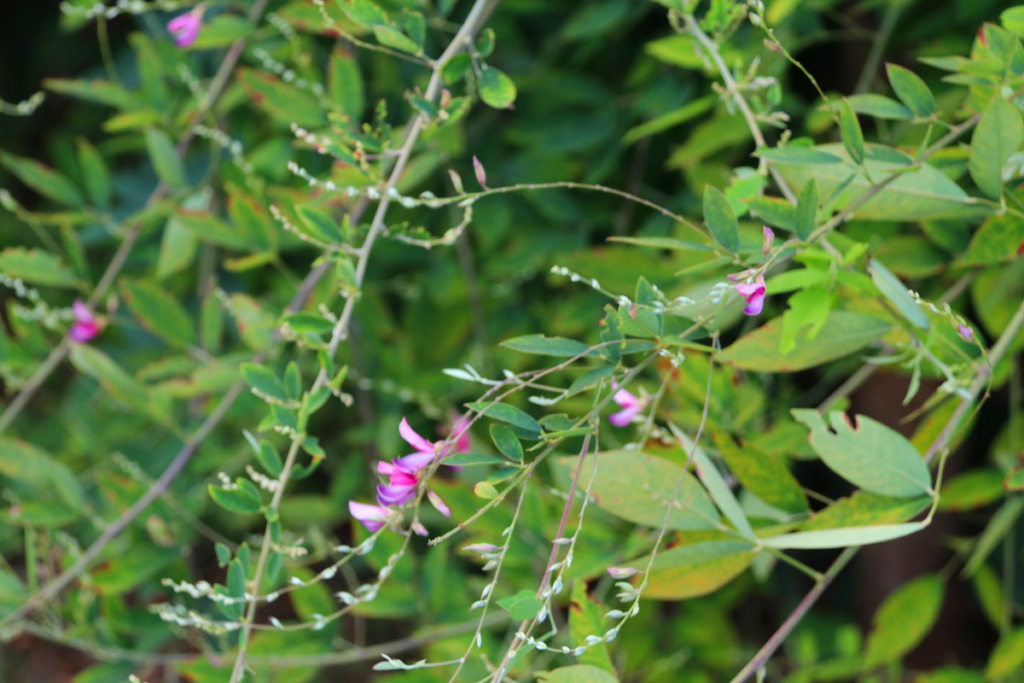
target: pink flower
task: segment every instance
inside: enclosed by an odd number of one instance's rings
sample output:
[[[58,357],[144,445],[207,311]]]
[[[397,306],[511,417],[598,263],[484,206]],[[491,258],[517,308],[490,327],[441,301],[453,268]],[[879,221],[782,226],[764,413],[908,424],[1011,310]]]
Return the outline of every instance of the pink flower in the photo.
[[[774,232],[768,226],[763,226],[763,254],[767,256],[771,248],[775,238]]]
[[[348,505],[351,516],[363,524],[366,529],[371,532],[375,532],[386,524],[390,511],[383,507],[350,501]]]
[[[762,311],[766,294],[766,290],[763,276],[758,275],[755,283],[749,284],[736,284],[735,287],[740,294],[746,300],[747,305],[742,311],[749,316],[754,316],[759,315]]]
[[[614,395],[613,400],[624,409],[609,416],[609,421],[614,425],[620,427],[627,426],[633,419],[637,415],[642,411],[646,404],[646,401],[636,396],[630,392],[620,387]],[[617,384],[613,385],[617,388]]]
[[[398,427],[401,437],[414,448],[415,452],[389,462],[377,462],[377,472],[388,477],[388,483],[377,485],[377,501],[380,507],[350,502],[350,511],[357,505],[364,515],[371,509],[386,510],[391,507],[399,507],[414,499],[418,488],[422,480],[421,472],[431,464],[440,454],[444,441],[432,443],[415,432],[404,417]],[[427,495],[428,499],[437,510],[446,517],[451,515],[451,511],[436,493],[428,490]],[[358,517],[354,511],[353,516],[361,521],[372,531],[365,518]],[[375,518],[368,518],[372,523]]]
[[[962,323],[958,322],[957,326],[960,336],[966,341],[973,344],[974,336],[973,329]]]
[[[168,22],[167,27],[168,32],[174,37],[175,44],[179,47],[183,48],[188,47],[194,43],[197,38],[201,28],[204,9],[202,6],[197,6],[191,11],[185,14],[180,15]]]
[[[475,175],[478,182],[483,189],[487,190],[486,177],[486,172],[482,164],[474,154],[472,161]]]
[[[98,335],[102,328],[102,326],[87,305],[80,300],[76,300],[73,305],[73,312],[75,319],[69,331],[69,338],[74,342],[83,343],[87,343]]]
[[[456,435],[456,442],[453,449],[454,453],[466,453],[470,452],[471,446],[468,431],[469,418],[465,415],[458,415],[453,420],[450,434]]]

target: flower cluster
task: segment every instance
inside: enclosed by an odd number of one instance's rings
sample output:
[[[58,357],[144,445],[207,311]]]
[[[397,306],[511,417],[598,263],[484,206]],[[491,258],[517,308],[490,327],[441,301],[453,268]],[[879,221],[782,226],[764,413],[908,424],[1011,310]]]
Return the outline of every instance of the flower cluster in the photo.
[[[442,460],[450,454],[468,452],[469,444],[465,418],[457,419],[452,427],[454,446],[449,447],[447,438],[432,443],[417,433],[404,417],[399,426],[400,436],[414,449],[413,453],[388,462],[381,461],[377,463],[377,472],[387,477],[387,482],[377,485],[377,505],[349,501],[349,511],[353,518],[361,522],[368,531],[375,532],[394,519],[396,509],[413,500],[422,481],[422,472],[437,460]],[[451,515],[450,509],[434,491],[428,489],[426,495],[434,507],[446,517]],[[425,534],[425,528],[413,528],[418,533]]]

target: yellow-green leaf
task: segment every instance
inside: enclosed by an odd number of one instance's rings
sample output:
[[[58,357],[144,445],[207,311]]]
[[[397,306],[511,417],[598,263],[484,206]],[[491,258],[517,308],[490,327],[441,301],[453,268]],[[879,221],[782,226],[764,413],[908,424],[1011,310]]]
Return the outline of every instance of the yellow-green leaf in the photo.
[[[754,545],[740,541],[711,541],[678,546],[658,553],[650,572],[645,578],[647,586],[644,592],[644,597],[659,599],[684,599],[704,595],[714,591],[728,583],[741,573],[751,564],[758,553]],[[632,562],[628,566],[645,569],[649,558],[645,557]]]
[[[905,584],[889,595],[874,615],[874,626],[866,644],[865,669],[870,669],[882,664],[898,660],[915,648],[932,628],[938,616],[943,596],[943,584],[936,575],[924,575]]]
[[[190,346],[196,344],[196,334],[193,322],[179,302],[177,298],[152,281],[142,280],[131,280],[126,278],[121,281],[120,289],[126,304],[145,329],[173,345],[180,346]]]
[[[996,200],[1001,196],[1003,183],[1002,172],[1010,156],[1018,151],[1024,141],[1024,120],[1019,110],[1000,96],[996,95],[985,109],[973,133],[968,168],[971,176],[980,190]]]

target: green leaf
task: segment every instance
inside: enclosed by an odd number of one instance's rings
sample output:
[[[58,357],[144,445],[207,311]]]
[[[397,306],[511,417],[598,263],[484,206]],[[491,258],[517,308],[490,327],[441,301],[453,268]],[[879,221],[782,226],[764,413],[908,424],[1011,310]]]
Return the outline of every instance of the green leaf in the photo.
[[[1013,260],[1024,254],[1024,221],[1017,217],[1008,214],[990,216],[976,229],[965,252],[958,261],[956,265],[968,267],[993,265]]]
[[[302,396],[302,382],[301,373],[297,363],[293,360],[286,367],[284,378],[284,384],[288,397],[293,401],[298,401]]]
[[[207,212],[180,209],[173,217],[181,227],[191,232],[194,237],[202,242],[234,249],[246,249],[247,245],[243,237],[232,229],[224,220]]]
[[[741,369],[765,372],[794,372],[817,366],[853,353],[881,338],[891,328],[884,321],[862,314],[844,311],[832,311],[814,340],[799,340],[792,352],[785,354],[778,353],[782,331],[782,317],[775,318],[756,330],[742,337],[719,354],[718,360]]]
[[[1005,493],[1003,485],[1004,481],[1004,474],[999,470],[992,468],[982,468],[969,470],[944,483],[940,491],[938,506],[939,511],[962,511],[981,508],[1001,499]]]
[[[887,62],[886,67],[889,80],[892,87],[900,101],[917,117],[930,117],[935,111],[935,101],[931,92],[922,79],[906,68]]]
[[[541,426],[536,420],[521,410],[505,403],[493,403],[480,401],[467,404],[471,409],[484,414],[488,417],[511,424],[533,434],[539,435],[542,431]]]
[[[754,545],[740,541],[711,541],[683,545],[659,552],[646,579],[647,585],[644,594],[647,598],[672,600],[692,598],[713,592],[731,581],[751,564],[758,553]],[[650,558],[645,557],[625,565],[644,570]]]
[[[869,263],[868,269],[871,275],[872,280],[877,288],[912,325],[925,330],[930,326],[928,318],[921,306],[911,297],[906,286],[880,262],[876,259],[872,259]]]
[[[242,376],[245,382],[262,395],[283,403],[288,403],[290,398],[283,384],[273,372],[264,366],[251,363],[244,363],[241,367]]]
[[[746,203],[752,214],[768,225],[796,232],[797,228],[796,207],[785,199],[767,196],[749,198]]]
[[[540,599],[536,598],[535,592],[527,589],[523,589],[514,595],[505,597],[497,600],[497,604],[508,612],[512,620],[517,621],[522,621],[534,618],[540,611],[544,604]]]
[[[176,152],[174,144],[166,133],[156,128],[146,128],[145,133],[145,140],[148,152],[158,177],[173,189],[180,189],[187,184],[184,167],[181,159]]]
[[[137,107],[142,104],[135,94],[116,84],[102,79],[87,80],[54,78],[43,80],[43,86],[54,92],[74,97],[87,101],[103,104],[112,107],[130,109]]]
[[[674,424],[670,422],[668,427],[679,442],[683,449],[693,460],[695,469],[700,480],[721,512],[743,536],[754,539],[754,532],[739,502],[713,462],[708,457],[700,447],[696,444]]]
[[[740,243],[738,223],[730,203],[723,193],[715,187],[706,185],[703,196],[703,211],[705,223],[715,241],[728,251],[734,253],[738,251]]]
[[[523,462],[524,456],[524,452],[520,441],[510,429],[498,424],[491,424],[490,429],[491,438],[498,450],[508,459],[517,462]]]
[[[504,341],[499,345],[513,350],[531,354],[558,357],[575,357],[584,353],[590,348],[586,344],[570,339],[558,337],[550,337],[540,334],[533,334],[512,338]]]
[[[213,48],[228,47],[237,41],[247,37],[254,31],[254,26],[243,17],[231,14],[224,13],[214,16],[210,21],[205,21],[195,41],[189,46],[189,50],[204,50]]]
[[[613,674],[595,666],[580,664],[560,668],[545,672],[536,672],[537,680],[543,683],[618,683],[618,679]]]
[[[1024,120],[1019,110],[1000,96],[996,95],[985,109],[973,133],[968,164],[970,174],[980,190],[990,197],[998,200],[1001,196],[1003,184],[1003,170],[1011,155],[1019,151],[1024,140]]]
[[[146,280],[132,280],[125,278],[120,282],[120,288],[124,301],[145,329],[175,346],[190,346],[196,344],[196,333],[192,321],[177,299],[154,282]]]
[[[56,202],[75,207],[83,206],[85,199],[81,191],[65,176],[59,172],[34,160],[20,157],[0,152],[0,163],[25,184],[44,196]]]
[[[922,522],[912,523],[831,529],[804,531],[759,539],[763,545],[780,549],[818,549],[841,548],[884,542],[916,533],[928,525]]]
[[[351,52],[340,47],[336,47],[330,59],[328,67],[328,94],[334,105],[347,115],[352,122],[357,122],[362,118],[365,107],[365,88],[363,79],[357,63]]]
[[[1024,627],[1019,627],[1003,635],[997,643],[990,655],[985,671],[986,680],[990,681],[1002,679],[1014,673],[1019,673],[1024,665]]]
[[[628,521],[658,529],[665,521],[666,509],[676,490],[676,482],[680,482],[675,505],[669,515],[667,528],[693,530],[717,528],[720,518],[715,506],[705,490],[690,472],[684,474],[681,466],[668,460],[635,450],[601,451],[592,490],[597,505],[609,513]],[[569,481],[580,456],[565,456],[557,459],[555,464],[556,472],[565,481]],[[582,481],[589,481],[593,474],[594,458],[590,457],[583,463],[580,475]]]
[[[103,209],[109,208],[112,188],[109,170],[101,155],[85,138],[78,138],[76,142],[80,167],[87,194],[91,203],[97,207]]]
[[[766,503],[783,511],[796,514],[808,511],[808,503],[798,482],[787,467],[777,458],[764,454],[748,443],[738,447],[725,433],[716,436],[715,443],[731,471],[745,488]]]
[[[312,94],[286,83],[267,73],[255,69],[241,68],[238,72],[238,80],[258,107],[264,110],[273,118],[284,125],[289,125],[293,122],[305,128],[312,129],[323,127],[327,123],[323,109]]]
[[[823,531],[842,528],[900,524],[910,520],[929,507],[933,500],[928,496],[920,496],[912,498],[885,496],[858,489],[848,497],[841,498],[827,507],[817,512],[801,525],[801,531]]]
[[[865,670],[873,669],[882,664],[897,661],[916,647],[932,628],[938,616],[943,596],[943,585],[938,576],[929,574],[915,579],[903,585],[887,597],[874,615],[872,631],[868,638],[864,666]]]
[[[333,322],[325,318],[321,315],[313,313],[296,313],[282,317],[282,322],[286,324],[297,334],[311,334],[322,335],[332,330],[334,326]]]
[[[386,24],[378,24],[372,27],[374,34],[378,42],[382,45],[396,50],[413,54],[422,54],[422,47],[396,27]]]
[[[573,648],[587,645],[586,637],[604,633],[607,629],[602,606],[588,596],[586,582],[577,577],[572,583],[571,602],[568,612],[570,638]],[[608,653],[606,645],[604,642],[589,647],[577,658],[581,664],[593,666],[613,674],[615,670]]]
[[[805,165],[825,165],[842,164],[843,158],[830,151],[826,151],[818,147],[796,146],[786,146],[788,147],[765,148],[758,149],[754,155],[774,163],[779,163]]]
[[[444,464],[450,466],[459,466],[463,467],[467,466],[486,465],[507,465],[508,461],[504,458],[487,454],[471,453],[456,453],[444,459]]]
[[[72,471],[47,452],[37,446],[14,438],[2,437],[0,441],[0,474],[7,480],[17,482],[31,489],[36,497],[44,499],[54,493],[71,508],[75,510],[82,510],[87,503],[81,486]]]
[[[810,286],[795,293],[787,300],[788,308],[783,317],[782,331],[779,342],[779,352],[784,355],[790,354],[797,348],[798,338],[810,343],[815,340],[827,321],[830,313],[833,299],[831,291],[824,286]]]
[[[262,506],[261,501],[252,497],[248,492],[243,489],[226,489],[210,484],[208,487],[208,491],[212,499],[220,506],[229,511],[242,514],[251,514],[259,512]]]
[[[81,284],[72,271],[58,256],[39,249],[28,249],[21,247],[9,247],[0,251],[0,271],[13,278],[18,278],[33,285],[73,288]]]
[[[299,228],[304,232],[315,239],[328,244],[345,244],[347,241],[340,227],[330,214],[310,206],[298,205],[294,208],[300,220]]]
[[[895,120],[909,120],[913,118],[913,112],[902,104],[885,96],[874,94],[856,94],[847,97],[846,101],[854,111],[877,118]]]
[[[81,344],[75,344],[71,346],[70,359],[73,365],[81,372],[97,380],[105,392],[118,402],[130,408],[145,409],[150,403],[146,387],[139,382],[108,356],[92,346]]]
[[[863,163],[865,157],[864,136],[856,114],[848,102],[844,99],[840,105],[839,112],[839,123],[842,142],[849,156],[858,164]]]
[[[925,162],[914,168],[912,159],[893,149],[872,144],[865,145],[865,167],[867,173],[849,159],[842,144],[832,143],[812,148],[837,157],[837,163],[823,165],[806,162],[780,160],[774,163],[775,168],[798,194],[812,178],[816,180],[819,197],[839,197],[837,204],[839,209],[870,191],[881,181],[895,174],[896,179],[890,182],[869,200],[857,208],[854,215],[856,219],[892,221],[969,217],[985,214],[987,210],[974,204],[972,200],[959,185],[937,168]]]
[[[804,186],[800,193],[794,219],[796,235],[802,239],[808,239],[816,227],[819,200],[817,182],[812,177]]]
[[[905,437],[882,424],[864,416],[856,416],[856,425],[843,413],[837,411],[830,414],[831,431],[820,413],[812,409],[792,409],[792,413],[795,419],[809,427],[811,446],[827,466],[841,476],[865,490],[884,495],[906,497],[931,494],[931,480],[929,471],[919,453]]]
[[[510,108],[516,99],[517,91],[515,84],[506,74],[496,68],[487,66],[480,75],[479,90],[481,99],[489,106],[498,109]]]

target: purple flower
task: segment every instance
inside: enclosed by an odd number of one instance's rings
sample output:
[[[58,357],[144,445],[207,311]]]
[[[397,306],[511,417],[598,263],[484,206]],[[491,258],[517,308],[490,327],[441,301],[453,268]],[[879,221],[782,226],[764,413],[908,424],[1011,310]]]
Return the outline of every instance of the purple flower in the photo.
[[[482,164],[474,154],[472,161],[475,175],[478,182],[483,189],[487,190],[486,177],[486,172]]]
[[[87,305],[80,300],[76,300],[73,305],[73,312],[75,320],[69,331],[69,337],[73,342],[82,343],[87,343],[97,336],[101,330],[102,326]]]
[[[974,343],[974,336],[973,329],[966,325],[962,323],[958,322],[957,326],[960,336],[966,341],[970,343]]]
[[[377,472],[387,477],[387,483],[377,485],[377,506],[349,502],[353,517],[361,521],[368,530],[374,531],[380,528],[384,523],[380,518],[382,514],[386,516],[390,508],[402,506],[415,498],[417,490],[422,481],[421,472],[439,457],[444,441],[432,443],[414,431],[404,417],[399,426],[399,432],[403,439],[415,449],[413,453],[389,462],[377,462]],[[451,511],[436,493],[428,490],[427,496],[432,505],[446,517],[451,515]]]
[[[179,47],[183,48],[188,47],[194,43],[197,38],[201,28],[204,9],[202,6],[196,6],[194,9],[187,13],[178,16],[168,22],[167,27],[168,32],[174,37],[175,44]]]
[[[363,524],[366,529],[371,532],[375,532],[386,524],[390,511],[383,507],[350,501],[348,505],[351,516]]]
[[[759,315],[762,311],[766,294],[766,289],[763,276],[758,276],[755,283],[747,284],[736,284],[735,287],[740,294],[746,300],[747,305],[742,311],[749,316],[754,316]]]
[[[624,409],[609,416],[609,421],[614,425],[620,427],[624,427],[631,423],[633,418],[641,412],[646,405],[646,401],[636,396],[630,392],[620,387],[614,395],[613,400]]]
[[[768,226],[763,226],[763,254],[767,256],[771,248],[775,238],[774,232]]]

